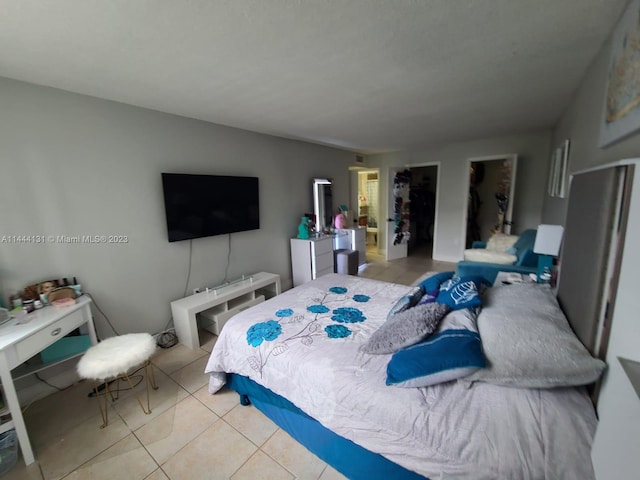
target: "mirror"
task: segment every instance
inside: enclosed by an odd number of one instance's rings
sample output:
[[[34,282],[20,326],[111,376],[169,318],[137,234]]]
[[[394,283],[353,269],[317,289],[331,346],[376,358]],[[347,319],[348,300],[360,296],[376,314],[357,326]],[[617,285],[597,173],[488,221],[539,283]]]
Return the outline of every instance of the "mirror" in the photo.
[[[316,218],[316,232],[322,232],[331,227],[332,225],[333,212],[332,201],[332,184],[331,180],[323,178],[315,178],[313,182],[314,208],[314,214]]]

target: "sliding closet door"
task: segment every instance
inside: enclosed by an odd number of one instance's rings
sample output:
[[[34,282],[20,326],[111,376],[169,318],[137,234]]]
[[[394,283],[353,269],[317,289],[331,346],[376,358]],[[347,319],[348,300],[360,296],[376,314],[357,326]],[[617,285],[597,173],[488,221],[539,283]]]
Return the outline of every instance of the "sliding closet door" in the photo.
[[[576,334],[593,355],[597,355],[598,346],[596,344],[598,327],[603,317],[603,306],[606,293],[605,284],[611,256],[611,245],[616,237],[621,203],[625,167],[614,167],[577,174],[571,180],[570,193],[561,258],[560,274],[557,297]]]

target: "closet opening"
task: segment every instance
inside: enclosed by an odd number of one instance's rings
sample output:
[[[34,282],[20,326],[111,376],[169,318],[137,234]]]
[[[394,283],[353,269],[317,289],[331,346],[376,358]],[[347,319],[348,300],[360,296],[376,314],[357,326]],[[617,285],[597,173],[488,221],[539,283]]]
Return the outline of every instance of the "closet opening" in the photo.
[[[428,165],[408,168],[411,174],[411,180],[409,194],[409,209],[410,223],[409,228],[410,234],[407,253],[409,257],[432,258],[433,251],[434,233],[436,225],[436,209],[438,165]]]

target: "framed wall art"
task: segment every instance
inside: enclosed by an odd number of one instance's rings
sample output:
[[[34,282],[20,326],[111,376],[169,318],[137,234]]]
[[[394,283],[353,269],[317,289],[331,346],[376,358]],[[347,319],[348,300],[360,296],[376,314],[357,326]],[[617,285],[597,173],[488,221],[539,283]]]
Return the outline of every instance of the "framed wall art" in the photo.
[[[548,196],[564,198],[566,194],[566,190],[569,155],[570,142],[568,139],[563,141],[561,145],[554,149],[552,153],[549,171],[548,188]]]
[[[614,30],[611,42],[611,51],[600,131],[600,148],[606,147],[636,131],[640,128],[640,0],[632,0]]]

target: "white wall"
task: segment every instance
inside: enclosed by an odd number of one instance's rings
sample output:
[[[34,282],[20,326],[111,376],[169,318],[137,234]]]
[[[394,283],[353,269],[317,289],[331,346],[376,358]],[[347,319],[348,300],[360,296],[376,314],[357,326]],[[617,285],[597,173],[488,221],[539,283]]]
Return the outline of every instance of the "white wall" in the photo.
[[[599,425],[596,431],[592,455],[598,480],[638,478],[640,467],[640,450],[637,445],[640,434],[640,401],[615,356],[619,355],[639,360],[640,338],[636,278],[640,259],[638,255],[637,239],[640,228],[638,213],[640,209],[638,167],[635,176],[633,213],[629,221],[618,290],[618,300],[615,306],[607,358],[608,368],[605,374],[598,402]],[[571,139],[569,171],[574,172],[625,158],[640,157],[640,133],[636,133],[606,148],[599,148],[599,131],[602,118],[603,102],[606,85],[611,45],[608,41],[590,67],[583,81],[553,134],[553,145],[558,145],[563,139]],[[567,209],[567,200],[545,196],[543,219],[546,223],[564,223]]]
[[[334,204],[348,203],[348,167],[354,153],[245,131],[85,96],[0,78],[0,235],[127,235],[129,243],[108,245],[22,244],[0,243],[0,293],[4,301],[19,288],[44,279],[75,276],[93,296],[119,332],[161,331],[170,319],[170,301],[183,296],[189,265],[189,241],[167,243],[160,172],[259,176],[261,230],[232,234],[229,278],[264,270],[280,274],[285,285],[290,285],[291,275],[288,238],[296,235],[300,216],[312,209],[312,177],[334,177]],[[190,288],[217,284],[223,280],[227,263],[228,235],[194,240]],[[97,312],[96,325],[101,336],[114,334]]]
[[[382,198],[389,198],[387,189],[389,168],[440,161],[441,167],[438,189],[437,208],[438,222],[433,254],[435,260],[456,262],[461,260],[465,242],[468,175],[468,158],[475,157],[501,155],[514,153],[518,155],[517,179],[513,218],[514,222],[513,232],[518,233],[528,228],[536,228],[541,219],[549,158],[551,131],[538,131],[501,137],[453,143],[411,151],[368,156],[368,166],[380,168],[381,176],[380,186]],[[380,218],[390,218],[388,212]]]

